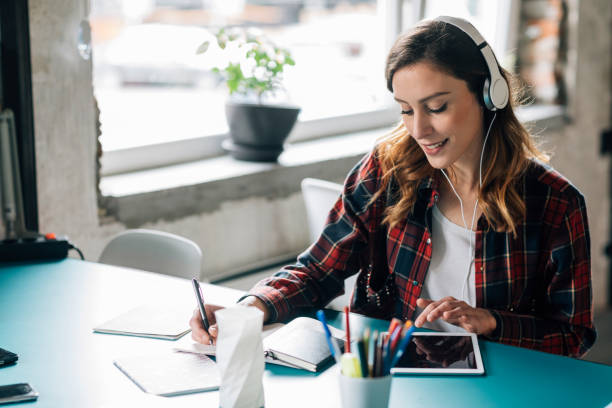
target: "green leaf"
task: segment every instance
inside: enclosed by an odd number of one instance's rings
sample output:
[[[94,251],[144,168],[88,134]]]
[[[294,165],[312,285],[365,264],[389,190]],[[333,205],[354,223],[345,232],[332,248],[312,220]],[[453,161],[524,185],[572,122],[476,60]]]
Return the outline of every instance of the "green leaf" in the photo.
[[[244,75],[241,69],[240,64],[236,63],[230,63],[225,69],[227,75],[226,84],[231,95],[235,92],[239,91],[240,88],[245,79]]]
[[[205,41],[197,48],[196,53],[197,54],[201,54],[205,53],[208,49],[210,44],[210,41]]]

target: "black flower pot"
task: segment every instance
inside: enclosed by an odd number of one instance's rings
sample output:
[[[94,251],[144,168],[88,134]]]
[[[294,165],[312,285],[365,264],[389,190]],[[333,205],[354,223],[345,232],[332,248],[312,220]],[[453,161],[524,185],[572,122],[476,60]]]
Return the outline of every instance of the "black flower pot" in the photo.
[[[230,139],[222,145],[235,158],[241,160],[274,162],[282,152],[284,143],[295,123],[301,108],[293,106],[281,105],[266,105],[228,102],[225,107],[226,115],[230,131]]]

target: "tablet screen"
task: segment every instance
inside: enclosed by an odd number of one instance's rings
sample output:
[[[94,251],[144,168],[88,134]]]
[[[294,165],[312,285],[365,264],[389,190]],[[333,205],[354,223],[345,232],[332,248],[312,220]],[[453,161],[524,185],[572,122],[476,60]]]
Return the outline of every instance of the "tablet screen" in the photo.
[[[483,371],[480,353],[475,335],[458,333],[434,333],[420,332],[414,334],[403,355],[392,371],[398,373],[438,373],[442,374],[449,373],[481,374]]]

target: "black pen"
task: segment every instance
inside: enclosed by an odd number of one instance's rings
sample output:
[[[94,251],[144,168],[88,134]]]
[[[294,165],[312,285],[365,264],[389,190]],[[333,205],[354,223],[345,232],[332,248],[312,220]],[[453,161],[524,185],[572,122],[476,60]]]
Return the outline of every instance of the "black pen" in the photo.
[[[209,329],[210,325],[206,315],[206,313],[203,296],[198,280],[196,278],[192,278],[192,282],[200,311],[204,327],[207,333]]]

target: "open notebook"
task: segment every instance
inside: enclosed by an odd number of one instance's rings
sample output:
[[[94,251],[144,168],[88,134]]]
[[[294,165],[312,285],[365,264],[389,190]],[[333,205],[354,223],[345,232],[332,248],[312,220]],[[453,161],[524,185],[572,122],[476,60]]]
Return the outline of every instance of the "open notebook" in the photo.
[[[315,319],[306,317],[299,317],[286,324],[276,324],[264,326],[263,335],[263,345],[266,362],[281,365],[308,370],[314,372],[320,370],[332,357],[325,336],[321,322]],[[215,345],[204,345],[195,342],[188,336],[176,343],[173,349],[180,352],[210,355],[216,355]],[[343,343],[345,336],[344,331],[329,326],[333,337],[340,341],[339,346]]]

